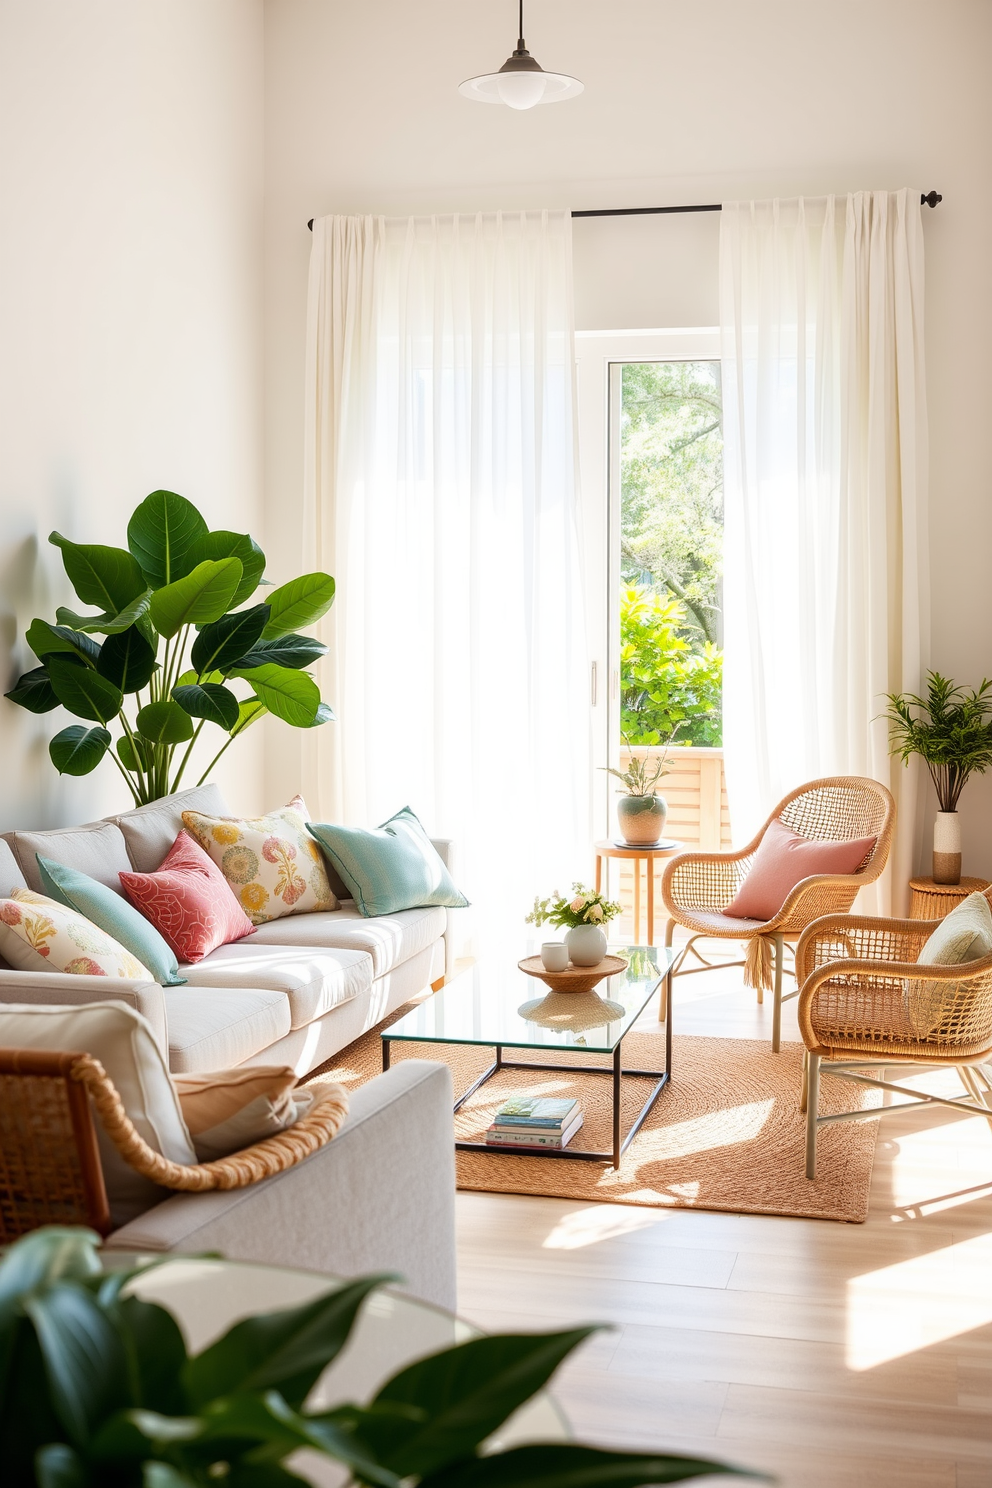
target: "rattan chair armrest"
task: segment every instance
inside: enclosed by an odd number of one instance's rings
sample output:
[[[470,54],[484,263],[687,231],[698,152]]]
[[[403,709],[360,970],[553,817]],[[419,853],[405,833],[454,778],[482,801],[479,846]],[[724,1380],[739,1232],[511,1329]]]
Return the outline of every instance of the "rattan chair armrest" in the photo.
[[[839,941],[843,941],[849,953],[846,958],[862,968],[871,961],[891,965],[895,959],[902,959],[902,948],[911,949],[916,955],[940,921],[903,920],[835,913],[818,918],[803,930],[796,947],[796,976],[801,986],[818,965],[826,964],[817,954],[824,946],[834,949]],[[867,953],[863,956],[854,950],[859,941]],[[825,959],[834,963],[837,959],[835,953]]]
[[[887,960],[841,959],[826,962],[811,972],[802,983],[797,1008],[797,1015],[800,1032],[806,1046],[815,1052],[819,1049],[811,1018],[811,1005],[823,984],[847,978],[855,986],[860,1000],[869,1001],[876,997],[887,1000],[891,998],[892,983],[897,982],[949,983],[956,986],[985,978],[992,969],[992,955],[978,960],[952,965]],[[900,924],[919,922],[881,922]]]
[[[746,869],[742,866],[750,855],[747,850],[732,853],[681,853],[665,864],[660,885],[661,898],[670,915],[676,916],[685,903],[684,893],[691,888],[693,906],[720,911],[731,902],[746,874]],[[719,885],[710,882],[715,876],[719,881]]]

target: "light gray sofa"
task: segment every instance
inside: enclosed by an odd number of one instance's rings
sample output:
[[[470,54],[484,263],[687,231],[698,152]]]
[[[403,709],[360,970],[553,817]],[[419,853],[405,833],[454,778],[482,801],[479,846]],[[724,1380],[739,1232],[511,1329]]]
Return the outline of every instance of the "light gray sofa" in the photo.
[[[446,1065],[407,1060],[353,1093],[347,1122],[332,1142],[297,1167],[245,1190],[173,1195],[117,1230],[106,1242],[115,1249],[192,1252],[219,1250],[231,1258],[297,1266],[344,1275],[383,1269],[399,1272],[411,1293],[449,1307],[455,1305],[454,1160],[451,1124],[451,1078]],[[148,1021],[174,1073],[220,1070],[242,1064],[290,1064],[303,1076],[376,1024],[404,1001],[440,982],[445,973],[447,912],[441,908],[416,909],[377,919],[362,918],[349,898],[334,912],[287,916],[181,970],[189,982],[182,988],[100,977],[14,970],[0,960],[0,1003],[78,1005],[110,998],[127,1003]],[[75,828],[9,832],[0,839],[0,898],[19,885],[41,890],[36,853],[82,870],[120,893],[120,870],[154,871],[172,846],[186,808],[217,815],[232,815],[216,787],[208,784],[100,822]],[[450,864],[450,843],[434,842]]]

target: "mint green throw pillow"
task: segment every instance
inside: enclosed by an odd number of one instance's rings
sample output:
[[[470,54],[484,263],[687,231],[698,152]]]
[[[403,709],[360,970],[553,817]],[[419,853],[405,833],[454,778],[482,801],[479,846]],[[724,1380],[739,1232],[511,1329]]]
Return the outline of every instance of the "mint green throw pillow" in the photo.
[[[180,976],[177,958],[157,929],[122,896],[82,872],[36,854],[36,859],[45,893],[57,902],[76,911],[111,936],[140,961],[162,986],[186,985],[186,979]]]
[[[407,806],[377,829],[367,830],[322,823],[307,823],[309,830],[346,885],[364,916],[375,917],[413,908],[434,906],[465,907],[469,902],[453,884],[445,866],[415,814]]]

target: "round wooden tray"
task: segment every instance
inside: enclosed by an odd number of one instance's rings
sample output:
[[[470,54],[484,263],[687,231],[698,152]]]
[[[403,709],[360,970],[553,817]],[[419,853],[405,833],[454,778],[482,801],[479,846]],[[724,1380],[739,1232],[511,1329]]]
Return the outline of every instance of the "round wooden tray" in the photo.
[[[623,957],[608,955],[596,965],[591,967],[577,967],[570,964],[563,972],[554,972],[546,970],[539,955],[520,960],[517,965],[521,971],[542,981],[556,992],[585,993],[590,991],[602,980],[625,970],[628,963]]]

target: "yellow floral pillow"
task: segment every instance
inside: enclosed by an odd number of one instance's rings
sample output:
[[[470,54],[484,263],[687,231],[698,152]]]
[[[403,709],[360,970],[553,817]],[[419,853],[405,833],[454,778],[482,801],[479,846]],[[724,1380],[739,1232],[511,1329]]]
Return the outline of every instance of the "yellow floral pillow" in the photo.
[[[28,971],[50,971],[148,981],[154,980],[149,970],[133,955],[108,934],[74,910],[32,890],[15,888],[9,898],[0,899],[0,953],[13,968]]]
[[[195,811],[183,811],[183,822],[188,832],[220,868],[248,917],[256,926],[289,914],[333,910],[338,907],[320,850],[305,827],[309,817],[304,800],[298,795],[284,808],[259,818],[247,819],[208,816]]]

